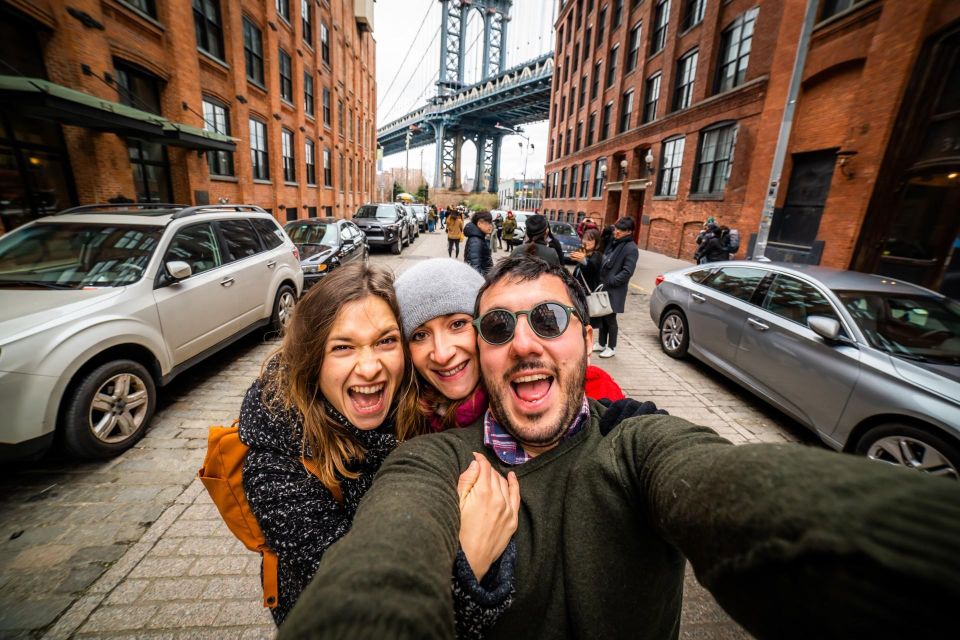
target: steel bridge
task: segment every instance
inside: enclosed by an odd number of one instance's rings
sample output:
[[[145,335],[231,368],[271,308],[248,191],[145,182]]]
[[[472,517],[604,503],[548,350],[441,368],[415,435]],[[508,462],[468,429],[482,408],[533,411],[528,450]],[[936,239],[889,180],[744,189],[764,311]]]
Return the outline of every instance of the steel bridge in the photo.
[[[461,152],[464,142],[472,140],[477,150],[475,191],[497,192],[502,138],[521,125],[548,119],[549,99],[553,75],[553,51],[512,68],[506,68],[506,38],[512,0],[439,0],[442,6],[440,37],[440,70],[437,83],[437,95],[424,106],[379,128],[377,139],[385,155],[431,144],[437,144],[434,188],[460,189]],[[464,85],[465,38],[470,17],[478,15],[483,19],[483,45],[481,81],[470,85]]]

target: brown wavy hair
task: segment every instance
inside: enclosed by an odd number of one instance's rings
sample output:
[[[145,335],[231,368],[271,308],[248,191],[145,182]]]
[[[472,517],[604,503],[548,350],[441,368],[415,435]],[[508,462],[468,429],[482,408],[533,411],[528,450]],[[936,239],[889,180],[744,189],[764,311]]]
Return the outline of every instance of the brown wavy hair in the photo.
[[[305,465],[338,500],[343,501],[339,478],[354,479],[360,474],[349,469],[350,462],[363,461],[366,452],[361,443],[329,415],[320,388],[320,378],[327,341],[340,311],[345,305],[372,296],[385,301],[395,316],[399,319],[399,310],[393,286],[394,276],[389,270],[362,264],[344,266],[334,271],[315,286],[299,301],[284,332],[280,347],[269,357],[262,373],[264,404],[275,411],[296,411],[303,419],[302,457]],[[409,351],[403,343],[405,366],[387,421],[393,418],[395,434],[399,442],[419,434],[417,422],[408,415],[415,408],[415,384]]]

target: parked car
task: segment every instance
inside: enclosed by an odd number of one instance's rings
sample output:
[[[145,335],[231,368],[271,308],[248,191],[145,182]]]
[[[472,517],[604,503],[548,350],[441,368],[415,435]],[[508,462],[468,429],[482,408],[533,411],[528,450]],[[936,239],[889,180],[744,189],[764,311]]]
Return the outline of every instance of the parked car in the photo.
[[[693,355],[813,430],[824,443],[836,449],[864,454],[869,458],[956,479],[960,468],[960,303],[913,284],[875,275],[813,267],[737,261],[683,268],[660,277],[650,300],[650,316],[659,327],[662,351],[673,357]]]
[[[184,370],[250,332],[266,327],[278,330],[287,322],[304,283],[297,249],[270,214],[254,206],[122,205],[79,206],[26,224],[0,238],[0,382],[0,402],[5,416],[0,424],[0,460],[35,456],[48,448],[58,433],[70,455],[89,459],[115,456],[133,445],[144,434],[156,407],[157,391]]]
[[[427,220],[430,207],[424,204],[412,204],[407,206],[413,213],[418,224],[419,232],[425,232],[427,229]]]
[[[565,261],[573,262],[570,258],[570,254],[579,249],[583,245],[573,226],[564,222],[553,221],[549,223],[551,233],[556,240],[560,243]]]
[[[352,220],[365,235],[367,241],[370,246],[388,246],[394,255],[398,255],[402,252],[402,248],[413,241],[405,211],[399,203],[369,203],[359,207]]]
[[[536,213],[531,211],[519,211],[515,210],[513,211],[517,226],[517,230],[515,234],[515,239],[523,241],[525,238],[526,220],[531,216],[536,215]]]
[[[308,289],[337,267],[356,261],[366,262],[369,254],[369,248],[364,234],[352,221],[328,217],[292,221],[286,224],[284,230],[299,250],[301,265],[304,275],[304,290]]]
[[[400,203],[400,206],[404,213],[405,221],[409,228],[410,243],[419,236],[420,228],[414,210],[411,205]]]

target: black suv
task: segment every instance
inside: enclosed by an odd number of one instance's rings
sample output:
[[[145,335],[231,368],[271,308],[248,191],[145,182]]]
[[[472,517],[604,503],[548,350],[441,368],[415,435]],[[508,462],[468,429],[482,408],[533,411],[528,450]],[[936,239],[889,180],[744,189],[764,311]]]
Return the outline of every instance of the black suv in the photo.
[[[369,203],[359,207],[352,220],[365,234],[369,246],[388,246],[394,255],[400,255],[402,247],[412,243],[413,239],[406,213],[398,203]]]

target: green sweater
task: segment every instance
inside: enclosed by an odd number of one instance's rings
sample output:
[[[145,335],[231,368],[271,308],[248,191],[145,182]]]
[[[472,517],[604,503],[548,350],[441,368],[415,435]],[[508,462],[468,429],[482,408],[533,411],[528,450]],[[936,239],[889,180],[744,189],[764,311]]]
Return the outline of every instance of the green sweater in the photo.
[[[955,608],[960,599],[960,487],[956,483],[811,447],[767,444],[734,446],[711,431],[668,415],[627,420],[603,438],[596,427],[602,407],[593,402],[590,426],[545,454],[515,468],[523,496],[517,542],[517,590],[513,604],[488,634],[494,638],[676,638],[678,634],[685,558],[689,558],[699,579],[735,619],[760,638],[928,637],[938,630],[955,629]],[[482,428],[474,427],[414,439],[391,454],[359,508],[350,533],[328,551],[314,579],[281,629],[280,638],[452,638],[455,626],[448,579],[456,551],[459,518],[455,484],[474,451],[483,451],[498,470],[507,470],[482,444]]]

